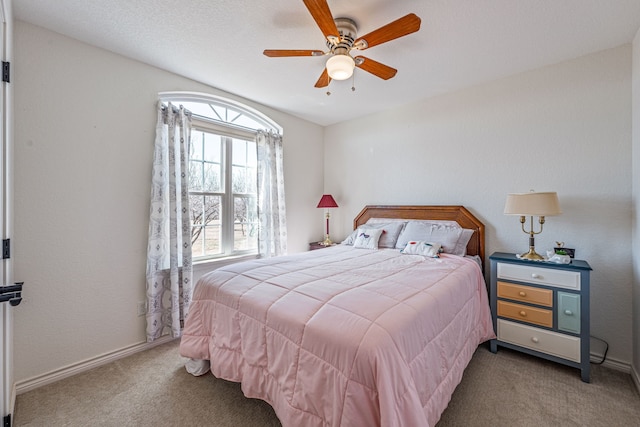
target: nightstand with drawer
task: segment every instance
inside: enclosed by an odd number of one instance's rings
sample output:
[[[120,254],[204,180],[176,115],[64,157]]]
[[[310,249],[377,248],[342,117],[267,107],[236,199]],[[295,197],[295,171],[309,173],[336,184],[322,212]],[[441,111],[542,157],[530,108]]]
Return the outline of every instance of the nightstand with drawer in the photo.
[[[498,346],[510,348],[580,369],[582,381],[589,382],[590,377],[589,284],[591,267],[586,261],[574,260],[569,264],[561,264],[524,260],[518,258],[513,254],[495,252],[490,258],[491,265],[490,304],[497,339],[491,340],[490,347],[492,352],[497,352]]]

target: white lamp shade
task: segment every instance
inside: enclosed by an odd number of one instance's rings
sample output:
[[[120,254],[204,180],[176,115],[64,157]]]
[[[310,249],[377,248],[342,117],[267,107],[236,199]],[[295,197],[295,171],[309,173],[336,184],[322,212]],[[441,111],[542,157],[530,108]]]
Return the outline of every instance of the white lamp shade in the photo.
[[[556,192],[531,192],[525,193],[508,194],[505,205],[504,214],[510,215],[529,216],[552,216],[561,214],[559,202]]]
[[[350,55],[344,54],[338,54],[331,57],[327,60],[326,65],[327,71],[330,78],[336,80],[343,80],[347,79],[352,76],[355,65],[355,61]]]

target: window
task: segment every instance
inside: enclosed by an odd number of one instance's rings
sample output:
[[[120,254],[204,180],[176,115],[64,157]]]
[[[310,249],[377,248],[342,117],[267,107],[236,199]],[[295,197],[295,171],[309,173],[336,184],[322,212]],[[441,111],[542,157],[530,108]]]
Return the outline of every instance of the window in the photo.
[[[268,129],[281,132],[281,128],[257,111],[228,100],[204,95],[177,93],[170,96],[160,94],[163,100],[181,104],[192,113],[192,128],[190,144],[189,187],[192,234],[192,252],[194,261],[227,256],[257,253],[258,241],[257,196],[257,154],[255,136],[258,129]]]

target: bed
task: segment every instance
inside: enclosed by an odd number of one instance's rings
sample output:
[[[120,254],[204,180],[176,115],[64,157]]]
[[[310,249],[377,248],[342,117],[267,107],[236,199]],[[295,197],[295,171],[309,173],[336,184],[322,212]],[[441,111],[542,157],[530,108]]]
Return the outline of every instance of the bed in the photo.
[[[474,352],[479,344],[494,337],[485,282],[482,273],[484,262],[484,225],[463,206],[366,206],[354,220],[354,232],[341,245],[293,255],[238,263],[207,273],[196,283],[180,346],[181,355],[190,359],[189,372],[200,374],[209,368],[216,377],[240,383],[245,396],[265,400],[273,407],[283,426],[432,426],[437,423]],[[431,246],[427,255],[408,254],[409,242],[401,249],[394,247],[404,239],[416,244],[406,232],[413,226],[461,234],[465,230],[464,246],[459,248],[460,240],[446,243],[435,257]],[[377,248],[364,248],[361,240],[376,235],[379,239]],[[453,254],[454,246],[465,253]]]

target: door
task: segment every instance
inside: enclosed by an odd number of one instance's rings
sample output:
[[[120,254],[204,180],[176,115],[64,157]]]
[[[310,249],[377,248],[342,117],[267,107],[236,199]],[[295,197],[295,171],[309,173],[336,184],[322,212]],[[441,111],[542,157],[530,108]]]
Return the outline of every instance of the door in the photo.
[[[3,78],[0,84],[0,232],[2,240],[10,239],[12,232],[12,219],[10,214],[12,202],[12,146],[11,105],[10,86],[3,74]],[[11,414],[15,399],[12,355],[13,351],[12,340],[13,334],[12,330],[13,306],[7,302],[1,302],[0,307],[0,332],[1,336],[0,351],[0,378],[2,386],[0,390],[0,414],[4,426],[11,425]],[[11,0],[0,0],[0,56],[3,62],[10,63],[11,49],[12,19]],[[3,250],[2,259],[0,259],[0,286],[12,285],[12,274],[10,254],[5,254]]]

